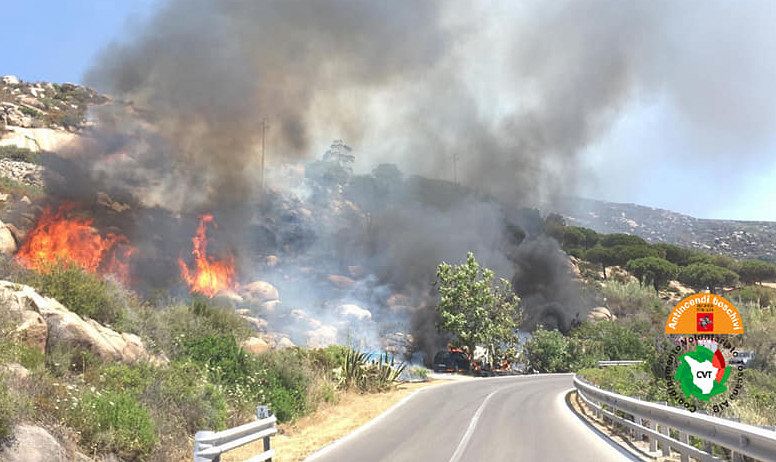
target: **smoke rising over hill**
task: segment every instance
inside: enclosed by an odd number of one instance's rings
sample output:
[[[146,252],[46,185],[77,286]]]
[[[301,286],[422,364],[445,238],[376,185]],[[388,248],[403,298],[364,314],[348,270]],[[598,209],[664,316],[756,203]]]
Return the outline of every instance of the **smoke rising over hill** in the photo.
[[[115,97],[131,101],[156,129],[118,122],[120,133],[132,132],[134,150],[147,154],[138,167],[163,164],[169,175],[151,189],[178,196],[182,205],[229,199],[237,201],[253,192],[259,122],[269,117],[272,151],[285,158],[309,157],[334,137],[343,137],[362,153],[366,170],[383,161],[393,161],[406,171],[434,177],[452,178],[452,158],[457,158],[457,177],[470,186],[526,203],[556,199],[560,193],[572,193],[580,180],[576,162],[586,147],[597,141],[633,100],[666,98],[687,121],[687,128],[706,144],[723,143],[744,132],[748,143],[756,143],[773,129],[776,113],[760,99],[776,100],[761,79],[775,70],[760,64],[741,64],[733,75],[719,63],[761,63],[742,28],[750,24],[756,31],[773,10],[753,3],[730,10],[722,4],[705,4],[703,9],[663,2],[640,2],[496,3],[478,8],[462,2],[361,2],[342,0],[323,2],[172,0],[164,3],[154,18],[123,41],[107,47],[86,78]],[[714,24],[729,14],[733,22],[713,34],[685,24]],[[702,43],[711,53],[691,51],[687,45]]]
[[[245,278],[270,278],[292,304],[305,305],[321,319],[329,317],[334,302],[372,304],[376,322],[416,319],[416,327],[434,324],[404,305],[387,303],[394,294],[408,297],[413,309],[430,304],[434,266],[443,260],[455,262],[472,249],[484,264],[513,279],[534,324],[549,322],[563,328],[587,308],[565,270],[563,257],[554,241],[539,237],[541,218],[516,211],[519,206],[552,203],[588,179],[578,168],[579,157],[606,132],[628,106],[636,99],[666,97],[686,115],[688,126],[703,125],[718,99],[706,97],[718,94],[719,77],[699,81],[685,98],[690,71],[681,65],[682,39],[706,33],[684,30],[673,18],[697,19],[702,13],[665,2],[503,3],[473,7],[469,3],[420,1],[368,2],[337,0],[326,2],[169,0],[147,24],[104,50],[86,79],[114,97],[114,103],[95,110],[98,123],[89,140],[76,148],[74,171],[85,172],[84,195],[99,189],[138,205],[120,228],[148,252],[147,268],[168,268],[190,237],[195,214],[211,212],[223,226],[216,232],[222,248],[236,256]],[[410,176],[361,175],[288,181],[287,165],[313,159],[331,139],[341,137],[357,149],[356,170],[367,171],[388,160]],[[742,103],[702,133],[705,138],[728,136],[727,117],[758,116],[762,122],[750,128],[753,140],[774,120],[770,110],[750,103],[758,85],[741,92]],[[271,193],[260,191],[258,147],[263,119],[269,120]],[[350,289],[335,294],[311,274],[348,273],[356,280]],[[256,264],[257,259],[275,256],[287,264],[269,269]],[[712,69],[712,59],[697,61],[699,69]],[[724,42],[731,31],[723,31],[713,44]],[[515,239],[516,227],[527,239]]]

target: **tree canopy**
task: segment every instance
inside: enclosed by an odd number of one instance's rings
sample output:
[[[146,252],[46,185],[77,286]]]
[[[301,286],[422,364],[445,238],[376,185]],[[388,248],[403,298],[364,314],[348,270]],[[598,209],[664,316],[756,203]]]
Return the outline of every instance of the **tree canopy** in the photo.
[[[485,346],[495,353],[503,348],[509,348],[517,342],[516,330],[521,320],[521,311],[519,305],[519,299],[513,291],[510,282],[502,278],[496,280],[494,271],[480,266],[473,253],[469,252],[465,263],[458,265],[442,263],[438,266],[437,273],[439,300],[437,308],[440,318],[440,329],[453,335],[457,343],[468,348],[471,353],[477,345]]]
[[[626,246],[644,246],[648,245],[646,241],[638,236],[621,233],[614,233],[601,236],[599,242],[603,247]]]
[[[753,284],[759,282],[776,280],[776,264],[771,263],[760,260],[745,260],[738,263],[736,267],[736,271],[739,275],[742,282],[746,284]]]
[[[665,259],[652,256],[630,260],[627,264],[627,270],[639,279],[643,285],[650,284],[654,287],[656,291],[666,286],[670,280],[675,278],[679,270],[678,266]]]
[[[606,268],[609,266],[616,265],[618,260],[616,253],[610,248],[606,248],[599,245],[586,251],[584,255],[587,260],[593,263],[596,263],[601,265],[603,271],[604,279],[607,279]]]
[[[736,273],[726,268],[706,263],[694,263],[680,269],[678,276],[679,281],[698,290],[702,290],[707,288],[712,289],[719,287],[733,286],[737,284],[739,277]]]

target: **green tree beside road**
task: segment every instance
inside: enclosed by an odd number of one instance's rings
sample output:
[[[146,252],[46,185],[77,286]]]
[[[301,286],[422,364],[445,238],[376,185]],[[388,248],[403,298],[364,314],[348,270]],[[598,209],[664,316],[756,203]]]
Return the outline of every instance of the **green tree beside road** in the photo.
[[[496,353],[503,348],[508,348],[517,342],[516,330],[521,320],[521,312],[519,306],[519,299],[513,291],[510,282],[501,278],[496,280],[494,271],[480,266],[473,253],[469,252],[465,263],[458,265],[442,263],[438,266],[437,275],[439,302],[437,308],[440,318],[440,329],[453,335],[457,343],[468,348],[471,353],[477,345],[486,346]]]

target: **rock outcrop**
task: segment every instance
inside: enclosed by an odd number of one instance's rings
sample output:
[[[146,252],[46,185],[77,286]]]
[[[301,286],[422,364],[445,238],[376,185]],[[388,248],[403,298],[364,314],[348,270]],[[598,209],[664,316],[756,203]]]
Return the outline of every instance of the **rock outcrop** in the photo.
[[[260,338],[256,337],[250,337],[241,343],[241,347],[246,351],[252,354],[257,355],[266,351],[270,349],[270,346],[268,342]]]
[[[280,303],[279,292],[273,285],[265,281],[258,280],[241,287],[240,294],[247,302],[255,305],[264,307],[266,310],[271,311],[275,309]]]
[[[15,427],[13,435],[13,442],[9,445],[0,451],[0,462],[16,462],[20,461],[33,462],[65,462],[73,460],[59,441],[45,429],[41,427],[33,425],[22,424]]]
[[[18,161],[2,158],[0,161],[0,176],[8,178],[29,186],[42,188],[44,186],[43,173],[43,167],[32,163],[22,161]]]
[[[592,321],[604,321],[615,320],[616,316],[612,314],[608,308],[604,307],[595,307],[588,313],[587,318]]]
[[[13,331],[11,336],[19,342],[42,353],[45,353],[48,334],[48,326],[41,314],[33,310],[24,310],[19,313],[20,317],[20,321],[15,330]]]
[[[15,239],[11,231],[7,225],[0,221],[0,252],[7,255],[11,255],[16,252],[17,248],[17,244]]]
[[[0,281],[0,298],[7,309],[18,314],[22,321],[17,329],[20,335],[27,343],[39,347],[42,342],[43,330],[39,320],[44,319],[46,325],[45,344],[47,350],[57,345],[64,345],[89,351],[104,360],[131,363],[144,360],[159,364],[167,362],[166,358],[150,355],[139,336],[128,333],[119,333],[90,319],[84,319],[66,308],[56,300],[40,295],[31,287],[6,281]],[[31,327],[22,329],[26,325]]]

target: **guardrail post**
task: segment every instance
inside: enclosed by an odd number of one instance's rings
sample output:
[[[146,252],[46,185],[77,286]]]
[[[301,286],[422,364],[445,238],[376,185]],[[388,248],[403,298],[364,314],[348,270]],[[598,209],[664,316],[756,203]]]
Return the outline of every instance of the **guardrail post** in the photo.
[[[220,458],[219,456],[209,457],[211,456],[203,456],[200,454],[202,450],[212,447],[212,445],[203,443],[202,444],[201,440],[212,436],[216,432],[210,431],[199,431],[195,434],[194,441],[194,451],[193,458],[194,462],[218,462]]]
[[[680,431],[679,430],[678,438],[680,442],[687,444],[689,444],[689,437],[688,433]],[[681,450],[680,452],[681,462],[689,462],[689,455],[685,450]]]
[[[649,444],[649,451],[652,452],[656,452],[657,450],[657,439],[653,436],[650,434],[648,434],[647,437]],[[656,425],[654,421],[649,421],[647,425],[647,429],[648,428],[651,430],[656,430]]]
[[[257,418],[260,420],[270,417],[271,413],[268,406],[264,405],[257,406]],[[270,451],[270,437],[268,436],[263,438],[263,448],[264,452]],[[266,462],[272,462],[272,458],[268,458]]]
[[[665,458],[666,457],[670,456],[670,446],[664,442],[661,442],[660,445],[662,450],[662,454]],[[658,431],[662,434],[667,435],[670,439],[670,429],[665,425],[658,425]]]

